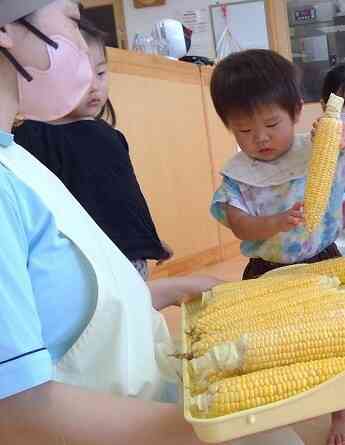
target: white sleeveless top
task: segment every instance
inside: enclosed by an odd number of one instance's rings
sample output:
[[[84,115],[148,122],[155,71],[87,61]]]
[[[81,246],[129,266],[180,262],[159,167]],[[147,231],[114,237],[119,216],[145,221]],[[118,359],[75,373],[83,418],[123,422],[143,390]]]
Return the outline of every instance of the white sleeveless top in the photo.
[[[76,342],[56,365],[54,379],[61,382],[98,390],[108,391],[114,394],[159,400],[164,392],[167,378],[162,377],[161,370],[171,368],[165,351],[171,352],[172,346],[166,325],[161,315],[152,308],[151,296],[145,283],[128,260],[96,224],[58,178],[23,148],[13,143],[0,153],[0,161],[27,185],[37,193],[55,217],[58,230],[72,241],[89,261],[96,275],[98,290],[96,310],[89,324]]]

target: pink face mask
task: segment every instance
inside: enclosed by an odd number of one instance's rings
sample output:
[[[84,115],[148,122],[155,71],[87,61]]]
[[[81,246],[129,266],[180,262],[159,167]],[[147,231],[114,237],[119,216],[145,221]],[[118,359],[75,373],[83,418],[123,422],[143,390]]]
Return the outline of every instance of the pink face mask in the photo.
[[[79,104],[91,86],[93,74],[88,55],[85,50],[79,49],[74,43],[62,36],[57,35],[50,38],[59,45],[57,50],[47,45],[50,62],[50,66],[48,70],[42,71],[32,67],[24,67],[27,72],[32,76],[33,80],[29,82],[20,74],[17,75],[19,96],[19,113],[26,119],[41,121],[50,121],[59,119],[71,113]]]

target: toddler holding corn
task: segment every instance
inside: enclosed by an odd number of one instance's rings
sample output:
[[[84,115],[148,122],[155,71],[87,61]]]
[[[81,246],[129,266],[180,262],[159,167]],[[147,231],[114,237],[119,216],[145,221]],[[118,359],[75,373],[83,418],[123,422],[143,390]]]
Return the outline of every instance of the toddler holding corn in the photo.
[[[318,229],[310,235],[303,224],[303,203],[307,169],[311,145],[310,134],[295,134],[295,126],[299,119],[303,103],[299,87],[298,74],[294,65],[279,54],[269,50],[248,50],[233,54],[222,60],[215,68],[211,83],[211,94],[217,112],[228,129],[233,132],[242,151],[228,161],[222,171],[223,181],[213,198],[211,209],[213,216],[232,231],[241,241],[241,252],[250,258],[243,275],[243,279],[255,278],[270,270],[290,264],[320,261],[326,259],[341,256],[336,246],[335,241],[343,226],[342,206],[345,187],[345,156],[341,150],[328,208]]]

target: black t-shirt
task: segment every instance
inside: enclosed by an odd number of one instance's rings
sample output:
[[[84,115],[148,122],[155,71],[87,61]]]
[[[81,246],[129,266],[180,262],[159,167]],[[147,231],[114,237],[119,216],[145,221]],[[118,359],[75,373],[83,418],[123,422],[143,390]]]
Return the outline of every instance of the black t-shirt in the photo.
[[[15,130],[15,141],[26,149],[55,174],[60,179],[96,222],[116,245],[130,260],[147,259],[162,259],[167,257],[167,253],[163,248],[159,239],[147,205],[139,185],[130,159],[128,144],[122,133],[114,129],[103,120],[84,120],[61,125],[54,125],[33,121],[27,121]]]

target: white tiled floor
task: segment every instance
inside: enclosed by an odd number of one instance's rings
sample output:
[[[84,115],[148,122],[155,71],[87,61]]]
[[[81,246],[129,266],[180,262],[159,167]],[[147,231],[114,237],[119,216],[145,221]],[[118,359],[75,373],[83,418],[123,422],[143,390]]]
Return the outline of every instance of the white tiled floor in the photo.
[[[304,441],[306,445],[326,445],[327,434],[329,427],[329,416],[325,416],[321,418],[311,420],[295,426],[296,430]],[[215,276],[229,281],[233,280],[237,280],[241,278],[243,268],[246,263],[246,259],[240,256],[231,260],[208,267],[197,272],[199,274],[206,274]],[[180,325],[180,312],[179,308],[169,308],[163,312],[173,336],[179,335]]]

